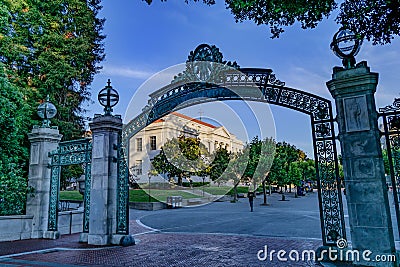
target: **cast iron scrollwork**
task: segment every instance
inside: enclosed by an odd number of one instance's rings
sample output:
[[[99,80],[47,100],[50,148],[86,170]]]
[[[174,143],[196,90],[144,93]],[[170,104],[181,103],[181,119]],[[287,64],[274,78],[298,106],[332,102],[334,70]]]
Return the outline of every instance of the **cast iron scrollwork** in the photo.
[[[246,68],[239,68],[238,64],[224,61],[222,55],[216,47],[202,44],[189,54],[186,70],[176,76],[172,83],[151,94],[148,104],[141,114],[129,122],[124,129],[122,136],[125,145],[131,137],[149,124],[174,110],[205,102],[220,100],[239,100],[248,99],[255,101],[264,102],[290,108],[309,115],[311,119],[316,166],[319,183],[318,191],[321,203],[320,210],[324,245],[335,246],[337,239],[346,237],[339,176],[332,110],[331,101],[312,94],[285,86],[285,83],[277,79],[270,69]],[[205,71],[201,75],[193,69],[197,61],[208,62],[201,71]],[[258,93],[246,94],[250,89],[255,89]],[[224,68],[214,68],[217,63],[223,64]],[[240,94],[233,93],[236,89]]]
[[[81,139],[72,141],[60,142],[58,147],[56,150],[49,153],[49,157],[51,158],[51,162],[50,166],[51,172],[49,204],[48,225],[48,231],[57,231],[58,227],[58,211],[59,193],[61,169],[64,166],[77,164],[81,164],[84,166],[85,176],[85,182],[84,207],[83,232],[88,232],[89,227],[90,199],[91,168],[92,143],[90,139]]]

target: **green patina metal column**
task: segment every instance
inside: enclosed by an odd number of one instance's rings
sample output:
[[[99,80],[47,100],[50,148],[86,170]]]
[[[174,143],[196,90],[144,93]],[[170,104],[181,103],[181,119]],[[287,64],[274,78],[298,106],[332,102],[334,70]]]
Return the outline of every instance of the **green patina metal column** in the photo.
[[[50,103],[48,97],[45,102],[38,107],[38,115],[43,119],[43,123],[40,127],[36,125],[28,135],[29,140],[31,144],[30,151],[29,173],[28,177],[29,185],[33,187],[35,191],[33,196],[28,194],[26,210],[26,215],[33,215],[32,231],[31,236],[33,238],[49,238],[54,239],[58,237],[59,233],[56,231],[48,231],[48,223],[50,203],[51,179],[51,171],[49,167],[50,161],[49,153],[57,148],[62,136],[56,127],[50,127],[50,119],[56,114],[56,110],[53,104]]]
[[[134,238],[128,234],[128,226],[129,214],[127,210],[128,206],[128,187],[125,169],[126,165],[120,164],[121,157],[119,151],[122,127],[122,120],[120,116],[116,115],[112,115],[112,108],[118,101],[118,93],[111,86],[109,81],[107,85],[99,94],[99,101],[104,107],[105,115],[96,115],[90,124],[90,128],[92,132],[92,155],[91,172],[90,205],[88,243],[95,245],[103,245],[114,244],[129,245],[134,244]]]

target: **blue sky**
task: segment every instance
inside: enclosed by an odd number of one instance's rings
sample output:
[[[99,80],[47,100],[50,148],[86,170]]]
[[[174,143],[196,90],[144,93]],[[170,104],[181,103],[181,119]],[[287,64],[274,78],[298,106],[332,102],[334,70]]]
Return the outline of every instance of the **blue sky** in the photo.
[[[102,112],[102,108],[97,101],[97,94],[105,85],[108,78],[112,80],[112,85],[117,89],[121,97],[120,103],[114,108],[114,113],[124,115],[135,92],[152,75],[174,65],[185,62],[190,51],[195,49],[201,43],[213,44],[220,48],[225,60],[235,61],[242,67],[272,68],[278,79],[285,81],[287,86],[296,88],[331,99],[325,84],[331,78],[332,68],[342,63],[332,52],[329,47],[333,34],[338,30],[338,25],[334,23],[334,16],[322,22],[315,30],[302,30],[298,24],[287,29],[279,39],[269,39],[269,27],[256,25],[252,22],[236,23],[229,10],[226,9],[222,0],[212,7],[197,3],[184,4],[184,0],[172,0],[162,3],[156,0],[150,6],[139,0],[104,0],[101,16],[106,18],[104,33],[108,36],[105,40],[106,60],[102,63],[103,69],[96,77],[92,85],[92,99],[96,101],[86,107],[89,111],[87,116]],[[371,70],[380,74],[376,100],[378,107],[390,104],[395,97],[399,97],[400,69],[400,57],[399,40],[395,40],[388,46],[373,46],[365,41],[356,61],[367,60]],[[311,128],[308,116],[292,110],[279,107],[271,106],[276,128],[276,137],[278,141],[285,140],[304,150],[312,158]],[[193,108],[186,113],[196,117],[201,108],[204,117],[212,117],[211,106]],[[235,122],[230,115],[221,123],[234,133]],[[263,118],[263,110],[266,104],[256,104],[259,117]],[[131,103],[140,110],[146,103]]]

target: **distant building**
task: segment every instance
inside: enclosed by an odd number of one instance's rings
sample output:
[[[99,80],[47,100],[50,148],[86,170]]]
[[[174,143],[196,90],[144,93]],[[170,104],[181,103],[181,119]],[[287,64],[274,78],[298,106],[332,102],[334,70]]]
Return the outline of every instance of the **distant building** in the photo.
[[[206,122],[196,119],[190,117],[177,112],[172,113],[154,122],[139,132],[130,139],[129,152],[129,165],[131,172],[135,176],[135,180],[139,183],[144,183],[148,182],[148,173],[150,169],[150,162],[155,156],[159,154],[161,148],[167,141],[182,135],[189,137],[198,137],[211,154],[220,147],[226,148],[229,152],[240,152],[243,148],[243,142],[230,132],[223,126],[216,126]],[[168,178],[160,176],[151,178],[153,182],[161,182]]]

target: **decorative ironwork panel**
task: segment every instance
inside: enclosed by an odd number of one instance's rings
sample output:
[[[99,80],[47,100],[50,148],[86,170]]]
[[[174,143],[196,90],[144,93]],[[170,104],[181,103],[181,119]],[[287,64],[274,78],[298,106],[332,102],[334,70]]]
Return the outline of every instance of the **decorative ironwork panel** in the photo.
[[[336,241],[341,238],[346,238],[345,229],[342,211],[343,212],[340,186],[341,185],[336,172],[337,167],[336,152],[334,146],[334,140],[321,140],[315,142],[315,150],[317,166],[318,186],[320,200],[321,218],[321,222],[323,233],[323,240],[325,245],[336,245]]]
[[[59,143],[59,145],[57,149],[49,153],[51,160],[50,169],[51,169],[50,192],[49,206],[48,223],[48,231],[57,231],[58,227],[58,215],[59,197],[60,183],[61,167],[76,164],[83,164],[85,171],[85,184],[84,207],[83,232],[88,232],[89,228],[90,196],[91,170],[91,165],[92,145],[89,139],[80,139],[82,140],[68,141]]]
[[[129,234],[129,178],[128,167],[126,162],[125,153],[125,147],[121,145],[120,141],[117,153],[118,156],[117,161],[117,171],[118,175],[117,180],[117,228],[116,230],[117,234]],[[119,139],[121,141],[121,133]]]
[[[381,133],[384,137],[384,142],[382,142],[382,146],[386,146],[386,150],[389,167],[395,207],[397,222],[398,229],[400,229],[400,198],[399,200],[400,194],[400,98],[395,98],[393,104],[379,109],[379,117],[381,117],[383,121],[383,129],[381,126]],[[400,230],[399,233],[400,236]]]
[[[89,225],[90,205],[90,195],[91,189],[90,191],[91,185],[91,169],[92,149],[92,143],[88,143],[88,153],[86,154],[85,173],[85,181],[84,202],[84,209],[83,228],[83,232],[88,234],[89,230]]]
[[[58,221],[58,213],[59,193],[60,181],[61,167],[58,165],[56,165],[51,167],[50,196],[49,205],[48,226],[48,231],[57,231],[58,227],[57,223]],[[57,163],[58,159],[58,157],[57,156],[53,156],[52,163]]]

